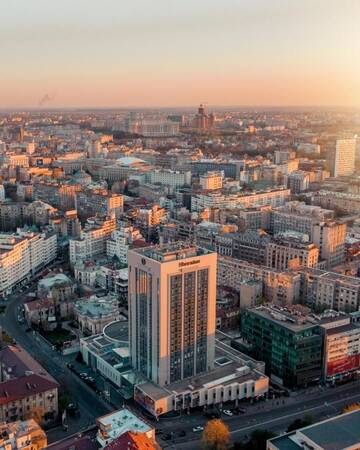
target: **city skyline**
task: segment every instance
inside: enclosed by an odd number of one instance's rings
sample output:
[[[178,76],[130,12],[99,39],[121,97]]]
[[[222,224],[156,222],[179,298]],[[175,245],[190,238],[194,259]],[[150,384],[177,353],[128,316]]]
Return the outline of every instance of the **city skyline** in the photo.
[[[110,107],[183,107],[197,104],[202,100],[210,105],[285,106],[337,106],[360,107],[359,64],[360,36],[356,21],[360,7],[357,1],[305,1],[301,2],[278,0],[269,3],[263,0],[238,2],[227,0],[219,4],[214,1],[183,2],[179,3],[160,1],[150,5],[147,0],[137,0],[130,5],[108,0],[100,5],[79,0],[75,5],[67,0],[59,6],[42,0],[31,3],[20,0],[8,3],[0,19],[1,56],[3,63],[0,90],[0,108],[13,108]]]

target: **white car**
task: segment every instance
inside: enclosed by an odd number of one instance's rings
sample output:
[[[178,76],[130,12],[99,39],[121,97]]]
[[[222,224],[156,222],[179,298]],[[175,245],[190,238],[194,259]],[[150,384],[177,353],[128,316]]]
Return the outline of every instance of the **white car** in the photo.
[[[224,414],[228,416],[233,416],[233,413],[229,410],[224,410],[222,411],[223,413]]]
[[[192,431],[195,432],[200,432],[204,430],[204,427],[200,426],[197,426],[193,428]]]

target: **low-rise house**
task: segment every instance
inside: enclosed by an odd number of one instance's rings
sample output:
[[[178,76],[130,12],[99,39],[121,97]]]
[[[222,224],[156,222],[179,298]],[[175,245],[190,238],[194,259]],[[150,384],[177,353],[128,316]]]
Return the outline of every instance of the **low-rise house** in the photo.
[[[101,447],[102,448],[106,447],[118,438],[128,432],[138,433],[145,436],[149,439],[153,441],[155,440],[155,428],[138,417],[131,411],[125,408],[122,409],[98,418],[96,422],[98,429],[97,436],[97,440]]]
[[[12,346],[8,346],[0,350],[0,374],[1,378],[0,387],[0,420],[5,422],[35,418],[37,422],[42,423],[52,422],[58,416],[58,383],[47,373],[43,367],[39,364],[24,350],[18,347]]]
[[[46,277],[40,280],[38,284],[38,295],[40,298],[49,297],[53,298],[54,300],[58,302],[66,300],[73,296],[75,289],[75,285],[69,277],[63,273],[51,273]]]
[[[24,304],[24,312],[26,321],[28,325],[35,325],[39,327],[40,323],[43,329],[49,329],[59,321],[72,318],[73,316],[74,304],[74,300],[66,300],[58,302],[51,298],[45,298],[32,301]]]
[[[0,424],[0,448],[4,450],[43,450],[47,445],[47,438],[44,431],[34,419],[23,421],[17,421],[9,423],[4,422]]]
[[[81,260],[74,263],[74,276],[77,282],[78,282],[82,285],[87,285],[85,286],[93,287],[96,285],[98,276],[99,276],[101,266],[92,261],[83,261]]]

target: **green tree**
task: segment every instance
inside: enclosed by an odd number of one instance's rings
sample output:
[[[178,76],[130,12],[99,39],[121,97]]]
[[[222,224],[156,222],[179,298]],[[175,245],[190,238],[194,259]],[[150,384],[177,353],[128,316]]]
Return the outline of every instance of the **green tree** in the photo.
[[[312,416],[308,415],[307,415],[303,418],[295,419],[288,427],[287,432],[290,432],[307,426],[312,424],[313,423],[313,419]]]
[[[277,436],[276,434],[268,430],[262,429],[257,429],[259,430],[254,430],[251,434],[249,439],[245,442],[238,442],[233,445],[233,450],[266,450],[266,444],[267,440]]]

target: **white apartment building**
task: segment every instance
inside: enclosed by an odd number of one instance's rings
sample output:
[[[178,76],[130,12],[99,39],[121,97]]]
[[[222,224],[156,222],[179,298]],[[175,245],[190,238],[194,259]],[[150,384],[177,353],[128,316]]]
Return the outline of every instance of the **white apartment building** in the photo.
[[[299,193],[304,191],[308,189],[309,187],[310,180],[310,176],[308,172],[302,171],[298,170],[300,171],[295,171],[290,174],[286,176],[287,187],[291,190],[292,193]]]
[[[210,171],[202,175],[200,175],[200,185],[203,190],[213,190],[222,189],[223,185],[224,172],[222,171]]]
[[[27,155],[21,154],[8,154],[6,157],[6,161],[9,167],[24,167],[28,168],[29,166],[29,158]]]
[[[125,227],[118,230],[112,231],[111,238],[106,241],[106,254],[110,257],[117,256],[120,262],[127,265],[127,257],[128,251],[132,243],[136,240],[143,239],[143,238],[139,230],[133,227],[129,226],[130,227]]]
[[[101,266],[97,265],[91,261],[84,261],[80,260],[75,262],[74,267],[74,276],[76,281],[77,281],[82,285],[93,287],[96,284],[98,275],[99,275]]]
[[[200,212],[207,208],[226,208],[230,209],[239,208],[243,209],[258,206],[270,205],[271,206],[276,207],[284,205],[290,196],[290,190],[285,188],[276,188],[263,191],[257,191],[247,194],[225,194],[219,191],[213,192],[204,192],[196,194],[191,197],[191,208],[192,212]]]
[[[0,234],[0,295],[4,296],[11,293],[12,289],[20,283],[30,279],[31,276],[43,267],[52,262],[57,257],[57,238],[56,234],[34,233],[30,233],[20,231],[16,234],[8,234],[6,233]]]
[[[336,142],[335,154],[334,169],[334,177],[345,176],[353,175],[355,168],[356,139],[352,138],[353,139],[338,139]]]
[[[105,254],[106,250],[106,242],[116,228],[116,219],[113,217],[102,220],[94,219],[88,219],[88,226],[83,230],[82,230],[79,238],[70,239],[69,244],[70,263],[73,264],[77,261],[82,260],[90,259],[96,255]]]
[[[318,264],[319,250],[313,243],[304,242],[297,238],[292,238],[285,234],[280,235],[273,241],[269,242],[266,246],[266,266],[272,268],[279,270],[285,270],[289,268],[304,267],[314,267]]]
[[[152,184],[160,183],[161,184],[170,186],[175,189],[182,186],[191,184],[191,172],[189,171],[181,172],[183,171],[163,170],[154,170],[148,173],[149,182]]]
[[[360,214],[360,195],[347,192],[338,192],[323,190],[321,190],[313,194],[313,203],[320,206],[324,208],[333,209],[338,209],[346,212],[350,214]]]
[[[0,200],[1,202],[5,201],[5,190],[3,185],[0,185]]]
[[[243,283],[254,281],[261,281],[263,293],[267,300],[278,305],[287,305],[297,303],[300,297],[300,276],[297,272],[283,271],[269,268],[234,258],[219,256],[217,267],[217,286],[223,286],[230,287],[240,293]]]
[[[304,202],[292,201],[283,206],[276,209],[271,212],[271,221],[272,230],[274,234],[291,230],[306,234],[311,235],[313,224],[316,223],[323,222],[334,217],[334,213],[332,210],[328,210],[315,206],[306,205]]]
[[[321,308],[347,312],[354,312],[360,310],[360,282],[359,278],[344,275],[334,272],[330,272],[322,270],[308,268],[301,273],[302,291],[302,295],[305,302],[312,308]]]
[[[294,151],[290,150],[276,150],[274,153],[274,160],[275,164],[283,164],[283,163],[293,159],[296,157],[296,153]]]

